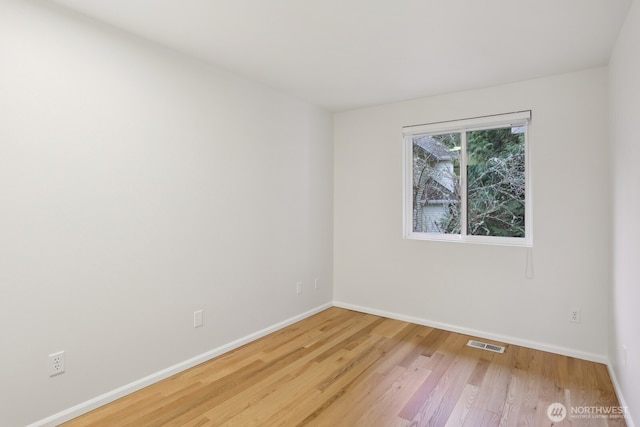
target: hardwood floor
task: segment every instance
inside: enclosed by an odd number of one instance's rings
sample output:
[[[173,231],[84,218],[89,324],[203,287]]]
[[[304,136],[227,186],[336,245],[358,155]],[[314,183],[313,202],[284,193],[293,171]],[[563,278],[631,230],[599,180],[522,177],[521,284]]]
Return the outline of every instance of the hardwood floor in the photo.
[[[278,425],[319,426],[520,426],[625,426],[622,418],[585,418],[585,407],[610,408],[619,406],[605,365],[507,344],[504,355],[465,346],[471,337],[399,321],[337,308],[331,308],[252,343],[130,395],[69,422],[64,426],[274,426]],[[570,413],[572,407],[580,409],[583,419],[570,415],[561,422],[553,423],[547,415],[549,404],[561,402]]]

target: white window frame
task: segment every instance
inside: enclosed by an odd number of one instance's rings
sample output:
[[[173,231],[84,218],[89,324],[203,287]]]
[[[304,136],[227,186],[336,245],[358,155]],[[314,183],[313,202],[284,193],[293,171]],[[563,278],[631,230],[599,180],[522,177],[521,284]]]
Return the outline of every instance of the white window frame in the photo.
[[[529,150],[530,146],[529,131],[531,124],[531,110],[517,112],[418,125],[404,126],[403,131],[404,195],[403,199],[404,215],[404,238],[422,240],[471,243],[533,247],[532,224],[532,180]],[[466,180],[467,168],[466,132],[472,131],[499,128],[500,127],[524,127],[525,143],[525,237],[476,236],[467,234],[467,184]],[[461,234],[451,234],[427,232],[413,232],[413,138],[417,136],[437,135],[447,133],[461,133],[460,185],[462,189],[461,194]]]

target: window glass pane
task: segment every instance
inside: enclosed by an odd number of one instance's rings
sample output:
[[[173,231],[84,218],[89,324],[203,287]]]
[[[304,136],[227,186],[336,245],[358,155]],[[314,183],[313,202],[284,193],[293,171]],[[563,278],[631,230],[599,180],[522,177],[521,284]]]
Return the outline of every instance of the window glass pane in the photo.
[[[473,131],[467,132],[467,234],[472,235],[516,237],[525,237],[525,140],[524,127],[516,127]]]
[[[459,234],[461,213],[460,208],[460,133],[449,133],[445,134],[413,137],[413,231],[434,233]]]

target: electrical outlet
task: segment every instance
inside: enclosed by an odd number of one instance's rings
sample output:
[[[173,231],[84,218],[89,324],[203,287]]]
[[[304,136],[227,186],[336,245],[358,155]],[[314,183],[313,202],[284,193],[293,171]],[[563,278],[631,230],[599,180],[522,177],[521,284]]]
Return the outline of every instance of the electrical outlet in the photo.
[[[49,355],[49,376],[54,376],[65,372],[65,364],[64,351],[59,352],[55,353]]]
[[[199,310],[194,312],[194,328],[202,327],[203,325],[203,310]]]
[[[579,308],[571,308],[570,311],[570,319],[569,317],[570,322],[576,323],[580,323],[581,321],[581,313]]]
[[[314,285],[315,289],[319,289],[319,284],[320,280],[319,278],[315,278]]]
[[[303,292],[302,283],[303,282],[297,282],[296,286],[296,290],[298,295],[302,293]]]
[[[623,366],[626,367],[627,365],[627,346],[623,344],[622,347],[622,356]]]

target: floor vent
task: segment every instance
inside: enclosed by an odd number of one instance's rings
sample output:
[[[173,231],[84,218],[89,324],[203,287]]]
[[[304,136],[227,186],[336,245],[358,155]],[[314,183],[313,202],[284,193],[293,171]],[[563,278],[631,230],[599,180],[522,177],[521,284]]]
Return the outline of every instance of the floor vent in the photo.
[[[485,343],[481,342],[472,340],[468,340],[467,346],[482,349],[499,353],[504,353],[506,347]]]

